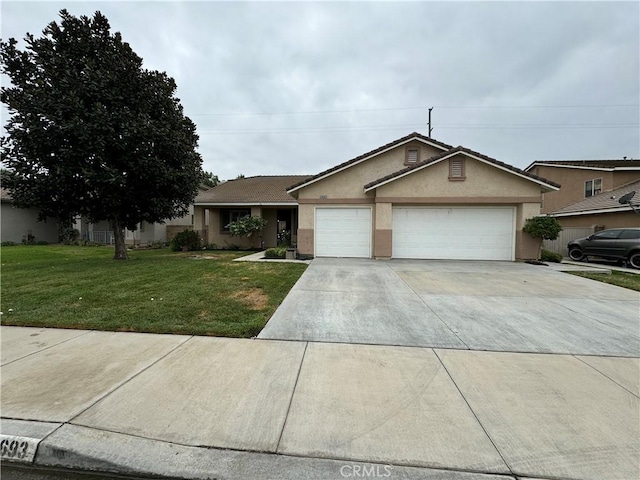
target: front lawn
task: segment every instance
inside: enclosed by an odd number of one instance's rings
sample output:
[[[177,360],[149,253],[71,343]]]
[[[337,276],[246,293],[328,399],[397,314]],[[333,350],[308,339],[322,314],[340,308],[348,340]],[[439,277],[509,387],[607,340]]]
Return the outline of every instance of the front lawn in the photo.
[[[171,252],[167,250],[133,250],[128,261],[112,261],[113,247],[36,246],[10,246],[1,249],[1,292],[0,307],[2,324],[27,326],[241,337],[251,337],[257,335],[305,269],[305,264],[283,263],[232,262],[245,253],[216,251],[188,252]]]
[[[603,273],[572,272],[566,272],[575,275],[626,288],[638,291],[640,291],[640,275],[636,274],[616,271],[612,271],[611,274]]]

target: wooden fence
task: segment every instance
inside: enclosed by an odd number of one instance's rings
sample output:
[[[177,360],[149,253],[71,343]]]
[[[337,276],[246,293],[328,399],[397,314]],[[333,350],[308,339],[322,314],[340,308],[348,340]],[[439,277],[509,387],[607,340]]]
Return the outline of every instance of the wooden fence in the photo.
[[[566,227],[561,231],[557,240],[543,240],[543,248],[561,254],[565,257],[568,256],[567,243],[578,238],[586,237],[594,233],[595,233],[595,228],[591,227],[581,228],[583,227]]]

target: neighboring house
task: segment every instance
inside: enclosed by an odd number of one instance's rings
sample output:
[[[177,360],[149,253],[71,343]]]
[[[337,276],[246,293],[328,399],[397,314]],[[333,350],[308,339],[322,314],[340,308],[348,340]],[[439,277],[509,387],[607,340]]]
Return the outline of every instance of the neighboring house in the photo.
[[[569,161],[565,160],[545,161],[535,161],[524,170],[527,172],[545,178],[562,185],[561,190],[544,193],[541,213],[551,213],[590,197],[596,196],[602,192],[612,190],[640,179],[640,160],[625,159],[616,160],[591,160]]]
[[[199,231],[205,242],[216,245],[220,248],[227,248],[235,245],[241,247],[273,247],[277,245],[278,232],[286,231],[292,234],[291,242],[296,243],[297,219],[298,206],[295,199],[287,193],[286,189],[290,185],[309,178],[309,175],[291,176],[259,176],[230,180],[199,194],[195,199],[194,229]],[[247,215],[262,217],[268,221],[261,236],[256,235],[251,238],[230,236],[229,223]]]
[[[58,224],[54,219],[49,219],[45,222],[38,221],[38,215],[39,211],[36,209],[28,209],[16,208],[13,204],[10,194],[6,189],[0,187],[0,202],[1,206],[0,219],[0,238],[2,242],[11,242],[20,243],[30,235],[33,237],[34,242],[45,241],[49,243],[56,243],[59,241],[58,228]]]
[[[566,228],[577,227],[595,227],[599,229],[627,227],[640,227],[640,215],[634,212],[631,206],[627,204],[620,204],[618,200],[624,195],[633,191],[637,192],[632,201],[633,205],[640,205],[640,179],[625,185],[603,192],[557,210],[549,214],[558,219],[562,226]]]
[[[224,235],[224,226],[235,217],[249,213],[280,220],[279,209],[297,212],[291,222],[300,255],[323,257],[348,257],[506,260],[537,258],[538,242],[521,232],[526,219],[539,215],[542,193],[558,190],[560,185],[463,147],[453,147],[417,133],[413,133],[311,177],[292,180],[284,193],[284,177],[252,177],[248,185],[235,179],[198,196],[195,206],[195,228],[202,231],[206,238],[222,246],[218,239],[235,242]],[[277,199],[273,206],[257,186],[263,183],[271,184]],[[267,223],[264,239],[267,247],[275,231],[275,221]],[[209,225],[205,222],[209,210]]]

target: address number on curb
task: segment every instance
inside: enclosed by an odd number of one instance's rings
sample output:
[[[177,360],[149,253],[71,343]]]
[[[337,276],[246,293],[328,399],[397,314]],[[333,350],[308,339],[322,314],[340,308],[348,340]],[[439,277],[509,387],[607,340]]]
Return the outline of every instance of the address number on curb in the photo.
[[[2,434],[0,434],[0,459],[24,463],[31,463],[33,462],[37,447],[40,441],[40,439],[18,436],[13,436]]]

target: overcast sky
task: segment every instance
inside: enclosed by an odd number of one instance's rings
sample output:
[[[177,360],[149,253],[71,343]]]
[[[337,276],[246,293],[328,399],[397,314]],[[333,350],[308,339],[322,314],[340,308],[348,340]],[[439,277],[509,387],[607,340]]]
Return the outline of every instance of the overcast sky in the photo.
[[[1,1],[1,38],[23,38],[26,31],[38,35],[63,7],[76,16],[102,11],[149,68],[168,72],[178,83],[178,94],[186,113],[197,125],[204,168],[224,179],[253,175],[314,174],[412,132],[427,133],[427,108],[432,106],[432,137],[448,144],[464,146],[522,168],[535,160],[562,159],[640,158],[640,4],[636,2],[512,2],[338,2],[125,2],[33,2]]]

